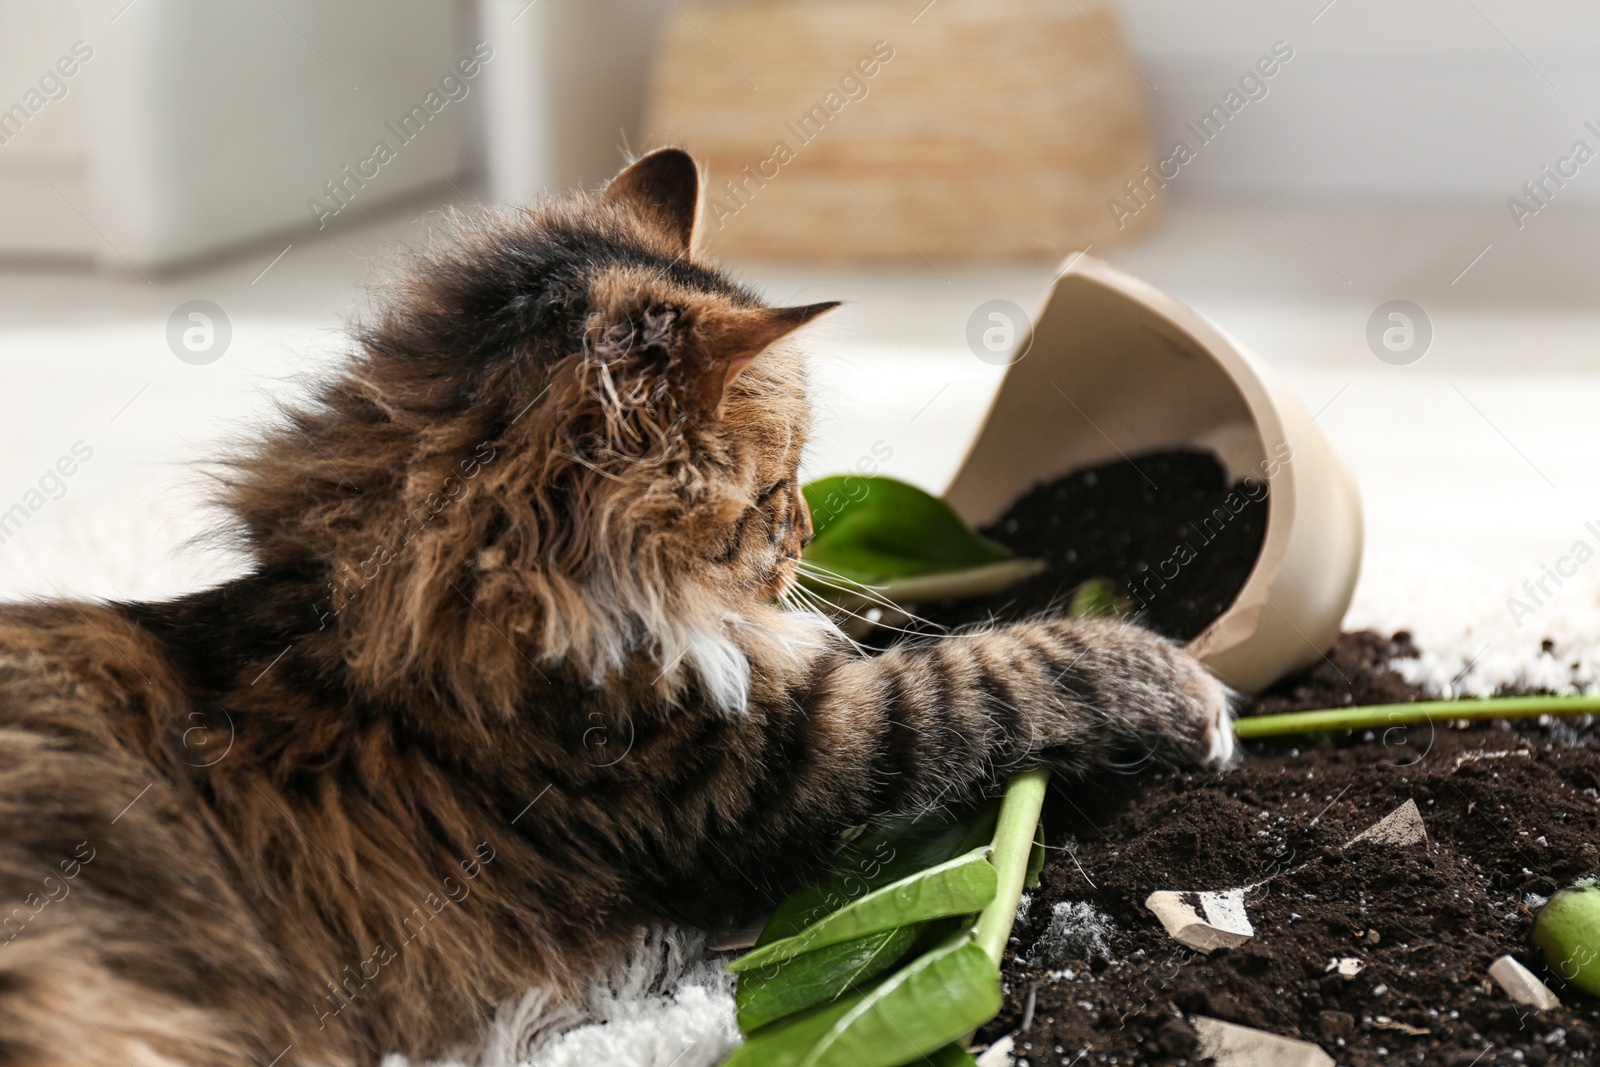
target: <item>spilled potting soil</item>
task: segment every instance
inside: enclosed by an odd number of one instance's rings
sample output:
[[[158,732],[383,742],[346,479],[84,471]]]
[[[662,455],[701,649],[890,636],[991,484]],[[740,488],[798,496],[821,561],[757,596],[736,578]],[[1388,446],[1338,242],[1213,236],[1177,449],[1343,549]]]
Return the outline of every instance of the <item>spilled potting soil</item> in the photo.
[[[1197,1063],[1195,1017],[1226,1020],[1319,1045],[1339,1064],[1415,1063],[1453,1065],[1588,1063],[1600,1061],[1600,1004],[1560,981],[1528,946],[1533,911],[1556,889],[1600,869],[1600,742],[1588,718],[1454,728],[1444,723],[1357,734],[1248,744],[1242,765],[1217,773],[1153,771],[1055,788],[1044,817],[1053,852],[1014,935],[1005,968],[1006,1006],[981,1039],[1012,1035],[1015,1056],[1029,1064]],[[1326,661],[1261,698],[1250,714],[1420,698],[1387,663],[1410,652],[1409,640],[1347,633]],[[1202,955],[1172,939],[1143,904],[1155,889],[1227,891],[1241,886],[1255,936],[1240,946]],[[1543,1013],[1517,1006],[1486,975],[1491,963],[1508,953],[1527,965],[1561,997],[1563,1007]],[[1409,799],[1420,809],[1429,840],[1406,847],[1350,840]]]
[[[1600,1062],[1600,1003],[1562,982],[1528,946],[1533,914],[1551,892],[1600,869],[1600,739],[1588,718],[1453,727],[1446,723],[1246,745],[1241,764],[1224,772],[1194,773],[1156,769],[1054,787],[1044,815],[1051,851],[1039,888],[1029,896],[1006,955],[1006,1007],[979,1036],[979,1045],[1010,1035],[1017,1062],[1032,1064],[1201,1064],[1196,1020],[1216,1019],[1315,1044],[1342,1066],[1402,1062],[1482,1067]],[[1048,563],[1040,577],[985,599],[918,606],[920,615],[941,627],[1020,618],[1062,608],[1080,582],[1110,578],[1131,598],[1136,621],[1180,641],[1192,638],[1227,608],[1242,588],[1266,535],[1267,487],[1257,480],[1230,484],[1220,463],[1204,452],[1176,451],[1142,455],[1035,486],[983,533],[1019,553]],[[1405,635],[1345,634],[1322,661],[1253,701],[1247,715],[1427,699],[1388,665],[1416,649]],[[1201,954],[1170,937],[1144,903],[1157,890],[1224,892],[1241,888],[1254,936],[1237,947]],[[1514,1003],[1487,973],[1504,954],[1520,960],[1560,995],[1563,1007],[1540,1013]],[[1428,834],[1427,843],[1399,846],[1351,839],[1411,800]]]
[[[1031,581],[985,598],[918,605],[918,614],[937,625],[952,627],[995,619],[1019,619],[1062,608],[1078,585],[1089,579],[1113,579],[1130,600],[1135,621],[1177,640],[1189,640],[1224,611],[1244,585],[1266,534],[1268,485],[1254,478],[1230,484],[1223,468],[1210,453],[1182,450],[1147,454],[1071,474],[1033,488],[982,533],[1022,556],[1043,560],[1049,569]]]

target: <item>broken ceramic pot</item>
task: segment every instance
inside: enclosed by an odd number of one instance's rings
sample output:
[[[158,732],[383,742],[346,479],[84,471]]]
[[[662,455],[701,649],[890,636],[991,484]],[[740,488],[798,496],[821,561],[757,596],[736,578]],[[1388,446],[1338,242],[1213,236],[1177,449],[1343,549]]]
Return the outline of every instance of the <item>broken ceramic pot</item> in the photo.
[[[1243,888],[1223,892],[1186,892],[1160,891],[1150,894],[1144,905],[1157,916],[1171,937],[1200,952],[1209,953],[1219,948],[1233,948],[1252,938],[1255,934],[1245,909]]]

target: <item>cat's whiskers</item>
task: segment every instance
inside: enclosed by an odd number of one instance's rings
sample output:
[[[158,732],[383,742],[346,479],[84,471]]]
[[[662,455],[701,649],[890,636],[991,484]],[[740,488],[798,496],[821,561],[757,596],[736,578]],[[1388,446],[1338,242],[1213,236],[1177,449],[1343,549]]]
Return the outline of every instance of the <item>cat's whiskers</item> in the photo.
[[[855,619],[873,626],[878,625],[872,621],[846,609],[840,605],[797,583],[795,587],[796,594],[813,612],[827,617],[834,628],[855,650],[860,655],[884,652],[887,647],[866,643],[850,635],[840,623],[838,616]]]
[[[912,630],[886,623],[882,619],[860,614],[822,596],[814,591],[798,586],[804,595],[810,598],[818,605],[817,610],[829,613],[840,614],[859,621],[873,628],[881,629],[911,637],[928,637],[928,633],[918,630]],[[882,652],[887,646],[866,645],[861,646]]]
[[[866,648],[846,633],[832,616],[817,605],[828,603],[796,583],[791,583],[788,588],[778,594],[778,601],[790,610],[819,617],[826,623],[832,633],[853,648],[858,655],[866,655]],[[802,598],[809,596],[814,598],[817,603],[811,603]]]
[[[812,590],[798,584],[794,587],[800,595],[809,598],[809,602],[816,605],[812,610],[824,614],[840,614],[860,621],[875,629],[879,628],[912,637],[925,637],[929,635],[921,631],[902,628],[852,611]],[[889,646],[865,644],[851,637],[840,628],[840,634],[864,655],[866,651],[879,652],[886,651]]]
[[[883,600],[883,608],[874,609],[907,614],[907,621],[923,624],[927,629],[911,629],[884,621],[883,615],[876,618],[856,612],[797,583],[796,588],[802,590],[831,613],[838,613],[858,620],[871,626],[913,637],[930,637],[930,630],[936,636],[947,632],[946,628],[905,612],[891,601]],[[855,593],[855,590],[837,586],[816,575],[808,575],[819,583],[846,593]]]
[[[948,628],[910,612],[885,596],[878,590],[803,558],[800,562],[800,572],[818,583],[841,592],[857,595],[868,600],[876,606],[905,615],[907,621],[918,623],[937,633],[948,633]]]

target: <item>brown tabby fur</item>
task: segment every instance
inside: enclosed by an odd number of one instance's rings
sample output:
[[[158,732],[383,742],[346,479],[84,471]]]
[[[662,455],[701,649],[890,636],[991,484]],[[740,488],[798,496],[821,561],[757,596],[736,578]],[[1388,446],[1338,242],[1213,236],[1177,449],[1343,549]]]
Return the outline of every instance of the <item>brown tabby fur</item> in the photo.
[[[604,192],[461,222],[455,242],[406,264],[352,362],[235,464],[228,497],[255,567],[247,577],[166,604],[41,603],[0,607],[0,1061],[11,1065],[371,1064],[390,1051],[422,1058],[464,1048],[500,999],[535,985],[571,992],[615,956],[633,924],[666,920],[711,927],[750,914],[816,870],[843,826],[988,790],[1006,768],[1043,759],[1075,772],[1155,749],[1177,761],[1228,758],[1224,691],[1178,648],[1129,625],[1040,620],[859,657],[821,622],[774,606],[810,528],[795,476],[807,429],[803,358],[789,333],[827,306],[771,310],[691,251],[699,180],[687,155],[668,149],[636,162]]]

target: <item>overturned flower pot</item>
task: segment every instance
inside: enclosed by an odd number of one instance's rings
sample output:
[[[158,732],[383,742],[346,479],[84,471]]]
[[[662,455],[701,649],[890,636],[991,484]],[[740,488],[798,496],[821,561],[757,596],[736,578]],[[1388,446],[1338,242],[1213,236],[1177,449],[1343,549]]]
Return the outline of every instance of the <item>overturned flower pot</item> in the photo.
[[[1265,501],[1265,529],[1232,597],[1188,644],[1225,682],[1251,692],[1317,660],[1334,642],[1357,579],[1362,546],[1362,516],[1355,481],[1298,398],[1260,360],[1194,310],[1116,268],[1082,254],[1068,260],[1030,329],[1018,336],[1008,369],[979,435],[945,495],[950,505],[974,527],[990,526],[1030,490],[1071,474],[1155,453],[1200,452],[1213,456],[1237,489],[1215,508],[1172,535],[1173,549],[1153,552],[1149,568],[1130,583],[1135,600],[1157,595],[1186,568],[1206,568],[1210,540],[1253,501]],[[1156,494],[1162,486],[1145,476]]]

